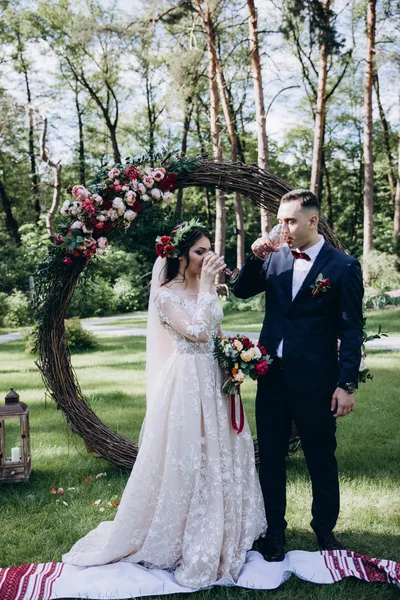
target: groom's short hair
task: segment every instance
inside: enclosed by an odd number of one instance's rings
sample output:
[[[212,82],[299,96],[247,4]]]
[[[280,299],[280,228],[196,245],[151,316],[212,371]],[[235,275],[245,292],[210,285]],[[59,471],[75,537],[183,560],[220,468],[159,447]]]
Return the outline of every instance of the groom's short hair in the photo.
[[[302,208],[315,210],[319,215],[320,209],[320,205],[318,199],[314,193],[309,190],[301,189],[295,189],[285,194],[281,199],[280,204],[296,200],[301,200],[301,204]]]

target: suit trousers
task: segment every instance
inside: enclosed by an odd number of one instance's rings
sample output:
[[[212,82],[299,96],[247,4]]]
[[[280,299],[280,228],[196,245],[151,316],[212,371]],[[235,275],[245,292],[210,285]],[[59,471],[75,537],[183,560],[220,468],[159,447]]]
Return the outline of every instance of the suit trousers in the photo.
[[[332,531],[335,526],[339,512],[339,487],[337,463],[335,456],[336,444],[336,421],[330,409],[333,390],[307,394],[296,392],[285,380],[281,361],[276,358],[267,375],[259,378],[256,402],[256,418],[260,465],[259,474],[265,505],[269,534],[278,535],[284,531],[287,525],[285,518],[286,506],[286,459],[291,431],[291,424],[293,419],[298,430],[312,485],[312,517],[311,526],[317,534],[323,535]]]

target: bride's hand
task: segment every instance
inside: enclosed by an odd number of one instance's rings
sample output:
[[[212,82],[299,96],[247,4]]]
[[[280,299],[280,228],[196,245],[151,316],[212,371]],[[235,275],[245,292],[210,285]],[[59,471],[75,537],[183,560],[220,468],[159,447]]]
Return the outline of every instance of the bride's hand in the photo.
[[[217,274],[223,271],[227,266],[224,260],[224,256],[221,257],[215,254],[205,255],[202,265],[201,275],[200,280],[205,284],[212,284],[214,281]]]

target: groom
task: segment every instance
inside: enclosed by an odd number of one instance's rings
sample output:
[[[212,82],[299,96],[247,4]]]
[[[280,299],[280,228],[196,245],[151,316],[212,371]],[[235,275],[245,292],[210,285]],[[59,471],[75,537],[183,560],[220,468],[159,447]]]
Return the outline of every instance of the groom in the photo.
[[[287,245],[279,250],[266,246],[266,240],[261,238],[252,244],[252,254],[247,260],[234,287],[234,294],[240,298],[248,298],[262,292],[266,293],[266,310],[260,340],[274,360],[267,375],[259,379],[256,402],[256,416],[260,463],[260,480],[264,498],[268,525],[267,535],[262,541],[261,551],[267,561],[279,561],[284,559],[286,495],[286,471],[285,462],[293,419],[298,429],[312,485],[313,502],[311,526],[315,532],[320,549],[331,550],[344,548],[333,533],[339,512],[339,488],[336,455],[336,419],[353,411],[361,354],[363,322],[362,306],[363,288],[361,270],[358,260],[330,246],[318,232],[319,204],[315,194],[306,190],[293,190],[282,197],[277,217],[282,226]],[[338,337],[341,341],[339,356],[337,350]]]

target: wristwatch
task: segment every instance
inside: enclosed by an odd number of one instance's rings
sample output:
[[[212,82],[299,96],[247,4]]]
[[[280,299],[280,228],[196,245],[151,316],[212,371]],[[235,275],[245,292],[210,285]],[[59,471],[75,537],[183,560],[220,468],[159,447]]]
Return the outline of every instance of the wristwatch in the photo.
[[[340,388],[346,391],[347,393],[352,394],[358,389],[358,388],[357,384],[353,382],[343,383],[340,382],[336,385]]]

